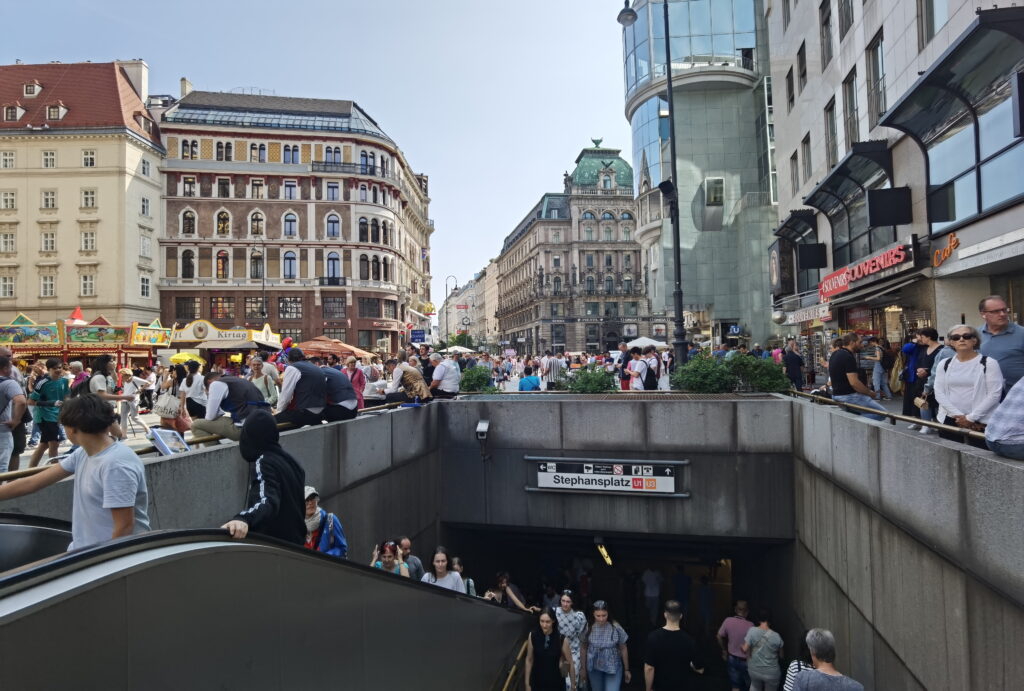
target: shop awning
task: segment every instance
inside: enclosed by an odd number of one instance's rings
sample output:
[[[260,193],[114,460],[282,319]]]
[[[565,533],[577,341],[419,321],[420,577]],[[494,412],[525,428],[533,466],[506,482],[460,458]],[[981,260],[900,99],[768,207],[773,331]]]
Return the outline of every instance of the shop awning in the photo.
[[[255,341],[241,340],[210,340],[204,341],[190,347],[198,349],[238,350],[251,350],[259,347]]]
[[[809,235],[815,238],[817,233],[817,213],[811,209],[796,209],[791,212],[773,232],[775,236],[787,239],[796,244]]]
[[[831,306],[841,306],[856,303],[865,303],[894,292],[905,286],[920,280],[931,268],[924,268],[909,274],[905,274],[886,281],[882,281],[860,289],[853,290],[835,297],[827,303]]]
[[[424,320],[430,321],[431,318],[429,316],[411,308],[407,308],[408,312]]]
[[[845,212],[856,197],[866,195],[866,190],[890,185],[892,175],[892,156],[886,141],[853,142],[850,150],[815,187],[804,199],[804,203],[818,209],[827,215],[832,215],[842,208]]]
[[[976,106],[984,101],[995,89],[1003,87],[1010,76],[1024,68],[1024,8],[1018,7],[979,10],[975,20],[880,119],[880,124],[907,133],[923,147],[946,131],[949,125],[965,115],[977,116]]]

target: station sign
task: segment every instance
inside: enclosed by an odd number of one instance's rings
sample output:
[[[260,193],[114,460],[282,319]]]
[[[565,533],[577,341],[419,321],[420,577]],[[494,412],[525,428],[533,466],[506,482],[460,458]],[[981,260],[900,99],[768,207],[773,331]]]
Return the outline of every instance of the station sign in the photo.
[[[539,462],[537,466],[537,485],[539,489],[595,491],[640,495],[649,494],[672,494],[676,492],[676,475],[680,466],[665,464],[586,461],[555,462],[549,460]]]

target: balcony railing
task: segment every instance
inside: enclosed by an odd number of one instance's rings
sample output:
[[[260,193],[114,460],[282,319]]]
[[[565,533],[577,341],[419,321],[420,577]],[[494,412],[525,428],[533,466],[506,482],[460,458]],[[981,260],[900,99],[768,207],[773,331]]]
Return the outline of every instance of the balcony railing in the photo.
[[[347,277],[318,277],[317,281],[319,286],[323,286],[338,287],[347,285]]]
[[[380,166],[365,165],[354,163],[338,163],[322,161],[313,161],[311,164],[311,171],[317,173],[331,173],[344,174],[363,175],[388,179],[395,180],[399,179],[392,168],[386,169]]]
[[[623,196],[633,196],[633,187],[620,187],[611,189],[599,188],[595,187],[593,188],[573,187],[573,194],[594,196],[601,195],[610,196],[614,195]]]

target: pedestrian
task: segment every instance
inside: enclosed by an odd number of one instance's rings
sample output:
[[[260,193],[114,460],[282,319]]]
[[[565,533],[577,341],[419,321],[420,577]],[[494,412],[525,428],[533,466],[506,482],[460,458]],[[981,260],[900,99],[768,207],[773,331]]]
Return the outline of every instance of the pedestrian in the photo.
[[[343,559],[347,558],[348,544],[341,522],[334,513],[330,513],[319,506],[319,494],[313,486],[304,486],[306,536],[304,546],[308,549]]]
[[[943,361],[937,369],[935,383],[935,396],[939,406],[939,418],[943,424],[976,431],[984,431],[986,423],[999,404],[1003,389],[1003,378],[999,361],[977,351],[980,338],[977,330],[967,325],[959,325],[952,328],[947,335],[947,342],[951,343],[956,352],[955,356]],[[965,438],[955,433],[941,430],[940,437],[954,441],[965,441]],[[981,441],[968,437],[965,442],[980,448],[987,448]]]
[[[69,392],[68,382],[62,375],[61,361],[56,358],[49,358],[46,362],[46,373],[36,380],[33,392],[28,397],[31,405],[38,411],[41,441],[34,451],[29,463],[29,467],[38,467],[45,450],[51,460],[57,456],[60,442],[60,432],[59,419],[60,409]],[[4,451],[0,449],[0,457]]]
[[[661,595],[661,589],[664,579],[662,573],[658,570],[649,567],[641,574],[641,580],[644,586],[644,596],[650,619],[650,623],[653,625],[657,623],[657,618],[662,610]]]
[[[642,355],[642,350],[638,347],[632,347],[630,351],[631,360],[629,364],[629,370],[631,378],[630,390],[644,390],[644,382],[648,366]]]
[[[73,475],[72,541],[68,549],[80,549],[121,537],[149,531],[147,484],[143,464],[133,450],[107,433],[114,422],[115,413],[107,401],[94,394],[84,394],[78,397],[69,399],[61,406],[59,419],[72,443],[78,448],[60,461],[33,475],[0,486],[0,501],[33,493]],[[9,358],[0,355],[0,375],[9,367]]]
[[[262,395],[252,382],[236,376],[225,376],[217,371],[211,371],[204,378],[203,382],[206,387],[207,404],[203,416],[193,420],[192,425],[193,436],[199,436],[203,433],[210,434],[235,441],[240,441],[242,428],[247,417],[254,411],[261,408],[269,411],[269,404],[262,399]],[[212,440],[206,446],[217,446],[220,440]]]
[[[564,353],[559,353],[553,356],[552,351],[548,350],[542,360],[542,368],[540,376],[546,390],[554,390],[564,376]]]
[[[793,691],[865,691],[862,684],[841,674],[834,666],[835,656],[835,640],[833,634],[828,630],[815,628],[810,630],[805,639],[808,646],[814,669],[806,670],[795,676],[793,687]]]
[[[534,375],[532,367],[526,366],[523,371],[524,376],[520,380],[518,386],[518,391],[540,391],[541,389],[540,379]]]
[[[187,377],[187,371],[183,365],[177,364],[170,367],[160,385],[160,393],[154,406],[153,412],[159,416],[161,428],[172,429],[183,435],[192,427],[192,419],[188,413],[185,405],[181,403],[180,396],[181,390]]]
[[[326,379],[326,405],[323,412],[323,419],[327,422],[345,421],[354,419],[358,413],[358,395],[350,378],[341,372],[331,368],[318,359],[314,359],[314,364],[318,364]]]
[[[140,393],[139,407],[141,413],[150,413],[153,405],[153,397],[156,391],[157,379],[157,374],[152,367],[147,366],[142,368],[140,377],[146,381],[146,385],[142,389]]]
[[[799,655],[796,659],[792,660],[788,666],[783,685],[783,691],[792,691],[794,686],[796,676],[806,670],[813,670],[813,666],[809,649],[807,645],[806,638],[809,631],[804,631],[800,641],[800,646]]]
[[[408,563],[400,558],[401,550],[397,543],[393,541],[385,541],[379,545],[375,545],[371,559],[370,566],[374,568],[383,570],[386,572],[408,578],[410,577],[410,572]]]
[[[437,398],[454,398],[460,390],[461,370],[457,362],[450,359],[445,359],[438,353],[433,353],[429,356],[434,367],[430,387],[432,395]]]
[[[831,355],[829,362],[829,374],[833,391],[833,400],[839,401],[877,410],[884,413],[886,409],[874,399],[882,393],[875,394],[859,379],[859,368],[856,356],[862,348],[861,337],[855,333],[848,333],[842,337],[843,345]],[[883,416],[853,411],[860,415],[876,420],[885,420]]]
[[[537,611],[538,608],[530,607],[526,604],[526,600],[521,591],[517,586],[511,583],[508,572],[503,571],[496,573],[496,583],[495,587],[485,592],[484,599],[504,608],[530,612]]]
[[[750,691],[777,691],[781,675],[779,661],[783,655],[783,642],[781,636],[770,628],[771,614],[767,608],[760,608],[757,617],[757,626],[750,627],[745,636],[742,649],[748,657],[747,668],[751,683]]]
[[[934,328],[924,327],[918,330],[917,336],[918,348],[915,359],[915,375],[913,384],[908,386],[913,396],[915,406],[921,419],[927,421],[933,421],[931,409],[927,403],[928,399],[925,390],[936,359],[943,345],[938,340],[938,333]],[[920,432],[924,434],[930,433],[929,427],[921,426]],[[926,405],[918,405],[924,401]]]
[[[264,401],[272,406],[276,405],[278,398],[278,389],[276,380],[272,373],[277,370],[272,367],[265,367],[264,361],[261,357],[255,356],[250,361],[250,373],[247,378],[256,388],[260,393]]]
[[[866,360],[872,363],[872,385],[875,392],[882,392],[884,400],[892,400],[892,392],[888,384],[889,372],[893,364],[890,342],[872,335],[868,340],[865,356]]]
[[[391,383],[385,388],[385,402],[413,402],[418,398],[422,403],[432,399],[432,394],[419,370],[405,362],[400,362],[396,357],[386,361],[385,366],[386,370],[391,377]]]
[[[538,627],[529,635],[525,660],[525,691],[565,691],[566,681],[561,672],[561,666],[565,665],[567,670],[568,688],[573,691],[577,688],[577,676],[567,639],[560,633],[558,624],[551,612],[546,610],[541,612],[538,618]]]
[[[734,607],[734,614],[724,620],[717,633],[717,637],[722,653],[722,658],[727,664],[728,673],[731,689],[735,691],[747,691],[750,687],[750,678],[748,674],[748,658],[747,653],[743,648],[745,637],[751,627],[751,623],[747,618],[749,608],[746,600],[737,600]]]
[[[24,429],[23,417],[27,409],[27,400],[24,389],[13,375],[14,368],[9,354],[0,354],[0,472],[7,472],[15,448],[14,430],[21,425]],[[24,440],[24,430],[21,438]]]
[[[1000,405],[990,417],[985,429],[986,443],[989,449],[998,455],[1016,460],[1024,460],[1024,378],[1022,378],[1010,390]]]
[[[682,618],[682,606],[678,600],[667,600],[664,606],[665,625],[651,632],[647,638],[644,670],[646,691],[687,691],[693,688],[694,675],[704,673],[704,664],[698,657],[695,641],[689,634],[681,628]]]
[[[304,502],[305,473],[296,460],[280,446],[278,428],[269,412],[263,409],[255,409],[246,418],[239,438],[239,452],[246,463],[253,465],[248,493],[247,507],[223,526],[233,538],[242,539],[251,531],[277,538],[296,545],[304,545],[306,534]]]
[[[645,373],[643,381],[643,390],[658,390],[662,372],[662,362],[654,345],[648,345],[643,350],[642,358],[647,367]]]
[[[288,353],[288,365],[285,370],[276,408],[277,413],[275,419],[280,423],[289,423],[296,428],[322,424],[322,414],[326,405],[327,393],[326,376],[320,368],[308,361],[301,349],[292,347]]]
[[[626,391],[630,390],[632,378],[629,373],[628,366],[632,359],[628,345],[624,342],[619,342],[618,347],[619,356],[616,363],[616,367],[620,384],[620,389]]]
[[[578,672],[581,668],[581,657],[582,643],[587,634],[588,627],[585,613],[575,609],[575,602],[573,590],[566,589],[561,592],[559,600],[559,607],[554,612],[559,630],[568,642],[573,661],[574,667]]]
[[[417,581],[421,581],[425,572],[421,561],[419,557],[412,554],[412,546],[411,539],[407,536],[402,535],[398,540],[398,544],[401,551],[402,560],[408,563],[410,568],[410,577]]]
[[[113,376],[115,365],[112,356],[105,354],[94,359],[92,365],[92,372],[89,379],[88,392],[95,394],[107,402],[115,410],[119,402],[132,399],[135,397],[116,394],[116,386]],[[123,442],[126,438],[119,423],[121,422],[120,416],[115,412],[114,419],[110,429],[110,435]]]
[[[581,655],[584,665],[581,669],[580,677],[589,681],[592,691],[620,691],[623,681],[628,685],[631,681],[627,643],[629,636],[618,623],[610,619],[608,607],[605,601],[598,600],[593,603],[592,613],[593,619],[587,635],[582,644]]]
[[[984,323],[980,332],[980,353],[998,361],[1004,380],[1004,392],[1009,391],[1024,375],[1024,327],[1011,321],[1008,306],[1004,298],[997,295],[991,295],[982,299],[979,304],[979,311]]]
[[[424,574],[421,578],[422,582],[427,583],[453,591],[465,594],[465,584],[459,573],[449,569],[449,552],[442,546],[437,546],[434,553],[430,568]]]
[[[149,427],[141,418],[139,414],[139,397],[149,384],[146,379],[136,376],[130,368],[121,368],[120,373],[122,394],[132,398],[121,402],[120,411],[121,421],[126,425],[130,424],[140,426],[147,437],[150,432]]]
[[[473,597],[477,596],[474,579],[466,577],[464,573],[464,565],[461,558],[457,556],[453,556],[451,559],[451,570],[459,574],[463,581],[465,589],[465,593]]]
[[[207,395],[204,375],[201,371],[201,364],[195,360],[189,360],[185,364],[188,373],[183,386],[179,391],[180,395],[188,413],[194,419],[203,418],[206,412]]]
[[[345,368],[341,371],[348,376],[357,397],[357,410],[361,410],[365,407],[364,394],[367,384],[367,378],[365,373],[358,365],[357,359],[353,356],[348,356],[345,361]]]
[[[798,347],[796,341],[790,341],[783,356],[783,366],[786,374],[796,391],[801,391],[803,386],[804,372],[805,363],[798,351]]]

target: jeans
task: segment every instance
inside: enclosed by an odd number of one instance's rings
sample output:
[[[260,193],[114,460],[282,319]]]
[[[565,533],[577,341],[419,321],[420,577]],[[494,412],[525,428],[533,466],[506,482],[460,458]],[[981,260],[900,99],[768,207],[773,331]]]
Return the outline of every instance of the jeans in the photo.
[[[727,661],[727,669],[731,688],[745,690],[750,688],[750,678],[748,674],[746,660],[729,654]]]
[[[833,400],[848,403],[859,406],[878,410],[882,412],[887,412],[885,408],[879,403],[870,397],[866,395],[858,393],[853,394],[833,396]],[[855,412],[871,419],[881,421],[885,419],[883,416],[855,411],[849,412]]]
[[[1015,460],[1024,460],[1024,443],[1011,443],[986,440],[986,443],[989,449],[998,455]]]
[[[888,383],[888,373],[885,371],[880,362],[875,362],[873,366],[872,376],[874,389],[876,392],[880,392],[887,397],[892,398],[893,395]]]
[[[623,669],[621,665],[616,673],[609,673],[593,669],[588,666],[587,675],[590,685],[591,691],[620,691],[623,677]]]
[[[14,449],[14,438],[12,433],[5,431],[0,434],[0,473],[7,472],[9,465],[11,456]]]
[[[38,422],[33,420],[29,442],[30,445],[36,445],[39,443],[41,435],[41,430],[39,426]]]

